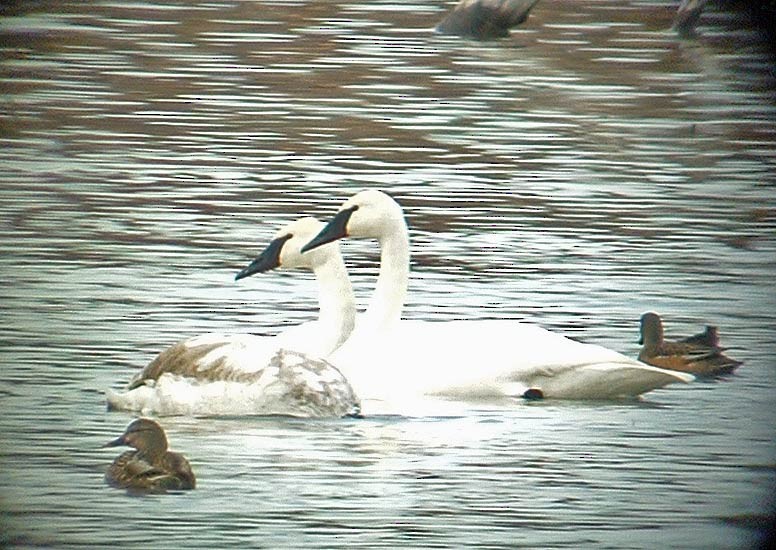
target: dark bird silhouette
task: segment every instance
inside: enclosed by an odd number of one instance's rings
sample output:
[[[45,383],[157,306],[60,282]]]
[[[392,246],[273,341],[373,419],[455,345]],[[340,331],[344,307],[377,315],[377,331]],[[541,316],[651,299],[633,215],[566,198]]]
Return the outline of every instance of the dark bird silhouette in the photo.
[[[452,35],[483,40],[505,37],[509,35],[509,29],[525,22],[532,8],[537,4],[539,0],[461,0],[455,7],[436,27],[436,31],[442,34]]]
[[[701,376],[713,376],[731,372],[741,365],[740,361],[727,357],[723,352],[725,348],[719,347],[719,339],[717,327],[707,326],[705,332],[672,342],[665,341],[662,320],[658,314],[649,312],[641,316],[641,337],[639,343],[643,345],[638,357],[640,361],[657,367],[686,372]]]
[[[699,20],[707,0],[682,0],[676,14],[672,28],[681,36],[685,37],[692,36],[695,32],[695,27]]]
[[[721,349],[719,345],[719,341],[718,328],[715,326],[707,325],[704,331],[695,335],[680,339],[678,342],[701,348],[717,348]]]
[[[169,490],[186,490],[195,488],[196,484],[195,476],[188,461],[183,455],[168,450],[168,444],[166,436],[160,425],[154,421],[146,418],[140,418],[131,422],[120,437],[106,444],[105,447],[112,447],[124,445],[134,447],[134,451],[126,451],[116,458],[109,468],[105,476],[106,481],[110,486],[144,492],[163,492]]]

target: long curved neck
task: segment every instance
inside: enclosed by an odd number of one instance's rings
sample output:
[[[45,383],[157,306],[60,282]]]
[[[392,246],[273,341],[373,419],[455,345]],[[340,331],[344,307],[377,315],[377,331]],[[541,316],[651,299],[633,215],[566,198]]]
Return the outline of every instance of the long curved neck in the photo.
[[[399,321],[406,301],[409,273],[409,238],[406,223],[401,215],[378,239],[381,247],[380,268],[374,292],[365,313],[365,324],[372,329],[386,329]]]
[[[322,264],[317,265],[314,270],[319,289],[319,322],[320,330],[325,331],[323,343],[324,349],[320,353],[327,355],[336,349],[350,336],[355,324],[356,309],[354,293],[342,257],[331,259]]]

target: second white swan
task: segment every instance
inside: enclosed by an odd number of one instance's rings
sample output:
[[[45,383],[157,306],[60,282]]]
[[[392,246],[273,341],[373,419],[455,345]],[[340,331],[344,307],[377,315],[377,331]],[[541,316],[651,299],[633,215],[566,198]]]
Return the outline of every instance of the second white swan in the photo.
[[[375,290],[366,312],[349,339],[329,357],[340,368],[363,400],[394,401],[412,395],[430,395],[457,398],[498,398],[540,394],[550,398],[583,399],[606,399],[636,396],[675,382],[690,382],[694,377],[646,365],[602,346],[580,343],[532,324],[508,320],[449,321],[445,322],[399,321],[406,298],[409,272],[409,241],[407,227],[401,207],[384,192],[367,189],[348,199],[334,217],[318,235],[301,249],[305,252],[346,236],[377,239],[381,248],[381,262]]]

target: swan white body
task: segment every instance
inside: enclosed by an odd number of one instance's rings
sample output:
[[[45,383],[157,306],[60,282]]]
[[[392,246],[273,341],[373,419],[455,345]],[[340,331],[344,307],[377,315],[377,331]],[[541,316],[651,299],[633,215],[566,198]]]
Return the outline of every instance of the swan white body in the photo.
[[[503,320],[452,321],[448,322],[399,321],[406,297],[409,271],[409,237],[402,210],[395,201],[381,191],[365,190],[351,197],[318,236],[301,249],[305,251],[346,236],[377,239],[381,247],[381,265],[374,293],[365,314],[360,318],[351,337],[329,357],[347,377],[363,401],[399,402],[405,397],[423,395],[470,399],[517,397],[529,389],[539,389],[545,397],[572,399],[607,399],[639,395],[674,382],[688,382],[694,377],[646,365],[602,346],[580,343],[532,324]]]
[[[275,268],[305,268],[314,271],[319,285],[319,319],[290,328],[274,337],[265,337],[248,334],[206,334],[183,341],[162,352],[131,381],[124,392],[106,391],[108,408],[160,415],[278,414],[296,416],[339,416],[358,413],[359,401],[348,381],[335,367],[323,359],[348,338],[355,323],[355,299],[338,246],[322,247],[320,254],[302,254],[299,249],[324,226],[313,218],[302,218],[282,228],[264,252],[238,275],[237,279]]]
[[[223,364],[234,359],[233,353],[242,347],[234,340],[230,345],[220,344],[217,349],[206,352],[214,363],[210,364],[200,358],[200,363],[211,367],[209,376],[194,376],[167,372],[124,393],[108,392],[108,406],[112,409],[127,410],[144,414],[208,416],[219,415],[282,415],[298,417],[338,417],[360,414],[360,402],[353,389],[340,372],[329,363],[294,351],[280,350],[260,369],[248,372],[228,368]],[[186,348],[193,358],[202,352],[203,347],[186,341]],[[249,346],[241,351],[249,352]]]
[[[362,399],[366,412],[374,412],[367,403],[372,399],[383,411],[392,410],[407,397],[415,399],[422,395],[471,400],[515,398],[524,396],[529,389],[541,390],[543,397],[567,399],[610,399],[636,396],[674,382],[691,381],[692,377],[649,366],[597,345],[580,343],[532,324],[508,320],[430,322],[405,320],[380,337],[354,332],[354,337],[331,355],[329,360],[340,368]]]

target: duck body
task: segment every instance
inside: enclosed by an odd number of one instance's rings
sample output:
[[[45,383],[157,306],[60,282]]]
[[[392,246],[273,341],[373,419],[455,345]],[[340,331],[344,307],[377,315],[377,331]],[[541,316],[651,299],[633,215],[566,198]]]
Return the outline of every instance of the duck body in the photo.
[[[355,300],[338,247],[328,249],[319,254],[300,255],[300,247],[324,225],[313,218],[303,218],[282,228],[263,252],[247,267],[238,274],[238,279],[279,267],[303,267],[313,271],[320,287],[319,300],[320,312],[317,320],[301,324],[272,337],[243,334],[207,334],[184,340],[163,351],[130,381],[124,391],[107,390],[106,397],[108,408],[160,415],[287,415],[301,417],[334,417],[359,414],[359,400],[349,383],[338,369],[323,359],[349,337],[355,322]]]
[[[510,28],[517,26],[526,21],[531,10],[539,0],[461,0],[444,18],[437,26],[435,30],[440,34],[453,35],[480,40],[488,40],[508,36]]]
[[[171,490],[188,490],[196,488],[196,479],[188,460],[181,454],[168,450],[166,436],[162,428],[153,420],[141,418],[130,423],[122,436],[108,443],[105,447],[124,445],[135,447],[135,450],[124,452],[114,460],[105,475],[106,482],[114,487],[144,492],[163,492]]]
[[[695,28],[699,21],[706,4],[708,0],[682,0],[676,14],[672,28],[682,37],[692,37],[695,33]]]
[[[719,342],[719,337],[718,328],[715,326],[707,325],[703,332],[678,340],[678,342],[695,347],[702,348],[717,348],[721,349]]]
[[[580,343],[533,324],[507,320],[461,320],[445,322],[401,321],[401,311],[405,302],[409,272],[409,238],[401,207],[389,196],[377,190],[365,190],[348,199],[329,223],[302,251],[348,236],[377,239],[381,248],[381,264],[374,292],[366,312],[358,318],[355,329],[348,340],[328,358],[348,377],[363,401],[399,400],[403,396],[423,394],[447,396],[455,398],[519,397],[529,390],[537,390],[546,397],[568,399],[606,399],[637,396],[675,382],[690,382],[694,376],[650,366],[598,345]]]
[[[189,490],[195,488],[195,479],[188,462],[183,456],[178,453],[168,451],[163,458],[152,463],[140,451],[125,451],[112,464],[106,474],[106,482],[113,487],[148,492],[163,492],[171,490]]]
[[[731,373],[743,363],[729,357],[724,353],[725,349],[719,345],[719,336],[717,327],[709,326],[701,333],[675,341],[666,341],[664,337],[663,323],[659,315],[653,312],[648,312],[641,316],[641,337],[640,342],[643,346],[639,354],[639,360],[651,365],[667,369],[694,374],[699,376],[710,377]]]

